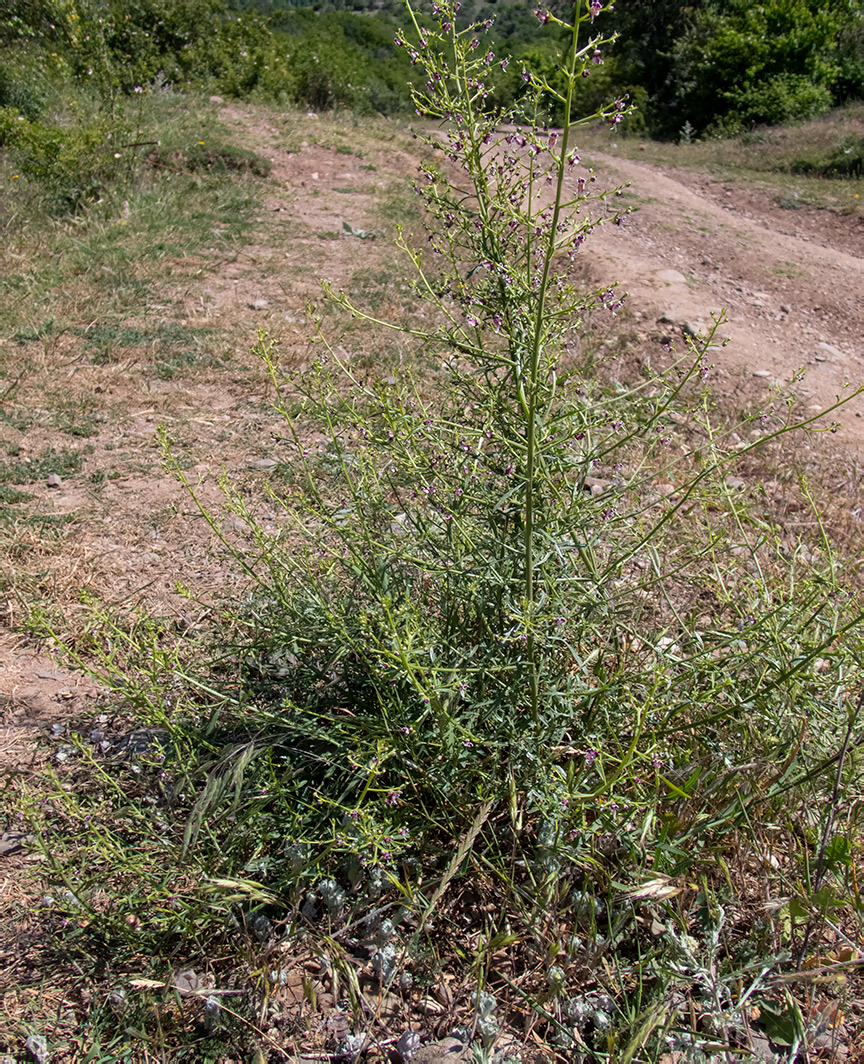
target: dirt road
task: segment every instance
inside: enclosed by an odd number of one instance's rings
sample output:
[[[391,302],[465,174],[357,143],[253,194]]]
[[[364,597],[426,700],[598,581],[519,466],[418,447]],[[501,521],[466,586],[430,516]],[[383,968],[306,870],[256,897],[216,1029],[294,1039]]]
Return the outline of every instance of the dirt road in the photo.
[[[783,209],[770,196],[704,175],[668,170],[599,152],[584,152],[582,160],[595,169],[602,183],[628,184],[629,203],[636,208],[620,227],[609,226],[585,247],[595,274],[619,278],[623,289],[630,293],[630,309],[649,327],[657,326],[673,335],[685,323],[710,325],[711,313],[725,311],[730,342],[715,358],[715,388],[744,395],[766,391],[775,383],[788,382],[800,367],[806,375],[796,389],[805,412],[816,413],[864,379],[864,228],[861,218],[811,208]],[[864,397],[857,397],[835,417],[843,425],[835,440],[856,454],[864,442]]]

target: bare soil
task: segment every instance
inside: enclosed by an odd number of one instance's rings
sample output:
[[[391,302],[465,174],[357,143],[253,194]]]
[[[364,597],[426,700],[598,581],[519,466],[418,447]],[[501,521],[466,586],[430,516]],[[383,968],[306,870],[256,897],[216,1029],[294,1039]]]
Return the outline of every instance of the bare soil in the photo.
[[[637,208],[620,227],[610,226],[585,249],[596,274],[621,278],[631,307],[649,337],[664,333],[673,340],[686,322],[708,329],[712,315],[725,314],[721,331],[731,342],[715,356],[714,387],[726,399],[743,405],[764,400],[770,388],[787,385],[800,368],[806,374],[795,390],[807,413],[814,414],[828,407],[864,380],[864,218],[861,213],[846,215],[806,207],[783,209],[770,194],[688,171],[662,168],[589,150],[582,159],[595,169],[601,182],[628,185],[624,201]],[[835,442],[848,456],[857,455],[864,440],[864,399],[859,397],[831,418],[843,427]]]

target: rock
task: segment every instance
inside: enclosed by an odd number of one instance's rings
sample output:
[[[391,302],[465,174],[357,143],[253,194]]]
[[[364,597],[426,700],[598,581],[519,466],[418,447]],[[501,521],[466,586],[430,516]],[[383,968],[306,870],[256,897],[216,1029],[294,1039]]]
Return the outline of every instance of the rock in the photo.
[[[225,102],[223,97],[219,95],[211,95],[208,100],[212,103],[221,105]]]
[[[37,1034],[32,1034],[27,1039],[25,1043],[25,1048],[34,1064],[49,1064],[50,1057],[49,1056],[47,1040],[44,1036]]]
[[[816,347],[815,357],[817,361],[823,361],[839,359],[843,359],[844,355],[842,351],[834,345],[824,342],[819,342]]]
[[[198,974],[192,969],[186,969],[176,973],[173,979],[173,983],[176,988],[182,992],[195,993],[201,989],[204,984]]]
[[[405,1031],[398,1040],[395,1047],[395,1052],[400,1062],[409,1061],[419,1048],[421,1040],[418,1033],[411,1031]]]
[[[752,371],[751,376],[759,378],[769,378],[773,377],[773,372],[766,370],[755,370],[757,371]]]
[[[689,336],[697,338],[706,332],[705,324],[698,322],[686,321],[682,326],[682,330],[685,336]]]
[[[120,737],[111,744],[111,751],[113,755],[129,763],[133,763],[143,756],[164,755],[172,746],[168,732],[162,729],[151,729],[143,728],[134,730]]]
[[[661,314],[661,315],[657,320],[658,323],[662,324],[675,325],[675,317],[668,311]]]
[[[466,1050],[461,1042],[452,1038],[448,1038],[439,1042],[431,1043],[416,1050],[411,1057],[411,1064],[460,1064],[471,1059],[470,1052]]]
[[[62,486],[63,482],[61,477],[58,474],[54,473],[49,475],[46,481],[47,488],[58,488]]]
[[[789,314],[791,312],[791,308],[785,304],[781,304],[779,310],[780,308],[781,313],[785,314]]]
[[[259,310],[265,309],[269,304],[267,300],[263,299],[258,299],[253,301],[248,304],[250,309]]]
[[[278,460],[269,458],[263,458],[259,459],[248,459],[246,465],[250,468],[258,470],[270,470],[275,468],[280,464]]]
[[[725,482],[728,487],[733,489],[742,490],[746,489],[747,485],[743,479],[736,477],[727,477]]]
[[[23,832],[11,831],[0,834],[0,857],[13,855],[23,850],[25,841],[27,836]]]
[[[223,531],[232,531],[244,534],[249,532],[249,525],[243,520],[239,518],[235,518],[225,522],[223,525]]]
[[[316,180],[315,181],[319,180],[319,173],[314,171],[311,175],[312,180]]]
[[[678,271],[671,269],[665,269],[656,272],[655,276],[661,281],[667,283],[682,283],[686,282],[686,277]]]
[[[611,485],[609,481],[588,476],[584,480],[584,490],[589,491],[593,497],[601,494]]]

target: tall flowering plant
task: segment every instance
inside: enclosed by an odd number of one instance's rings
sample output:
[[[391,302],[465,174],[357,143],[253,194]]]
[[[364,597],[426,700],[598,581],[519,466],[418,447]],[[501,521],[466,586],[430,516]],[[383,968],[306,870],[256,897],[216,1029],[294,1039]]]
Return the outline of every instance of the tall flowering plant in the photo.
[[[316,327],[320,354],[303,373],[283,369],[274,345],[260,341],[295,450],[293,489],[283,502],[296,527],[288,548],[259,535],[267,608],[255,614],[259,659],[281,665],[279,689],[308,750],[346,774],[337,809],[348,827],[334,829],[337,849],[376,848],[391,862],[417,839],[407,824],[415,810],[418,831],[428,833],[432,807],[461,821],[451,795],[510,793],[514,825],[521,793],[553,842],[586,795],[615,794],[635,763],[652,770],[661,688],[673,703],[693,704],[703,665],[670,663],[665,632],[678,622],[688,580],[702,580],[705,557],[715,565],[728,540],[729,491],[714,474],[730,459],[700,397],[714,331],[663,373],[613,387],[589,373],[582,357],[587,316],[619,311],[623,299],[614,285],[589,293],[573,280],[572,264],[597,226],[621,222],[620,189],[604,189],[581,161],[575,136],[580,123],[604,121],[614,128],[629,109],[620,99],[585,119],[572,117],[575,90],[612,40],[592,31],[598,4],[575,6],[570,22],[542,9],[539,16],[567,33],[565,53],[554,85],[524,69],[524,95],[513,110],[491,108],[492,78],[508,63],[484,44],[485,21],[458,29],[456,5],[436,4],[431,25],[409,8],[414,35],[397,37],[427,78],[414,97],[425,151],[415,188],[424,208],[425,240],[398,239],[413,269],[413,312],[406,320],[386,321],[326,284],[331,301],[376,330],[390,329],[415,346],[415,357],[370,379],[368,363]],[[702,420],[688,443],[670,410],[687,397]],[[550,99],[564,111],[564,125],[551,129],[542,119]],[[393,794],[398,795],[400,833],[390,829]],[[695,657],[708,654],[701,635]]]
[[[425,86],[413,94],[417,114],[425,121],[419,137],[431,151],[415,187],[425,209],[428,244],[422,251],[399,239],[415,270],[414,293],[433,308],[434,329],[410,329],[399,323],[389,325],[445,355],[452,390],[437,418],[407,378],[384,392],[359,386],[349,362],[331,350],[327,359],[354,384],[350,418],[367,444],[385,447],[388,457],[382,490],[399,501],[401,528],[419,534],[425,573],[485,585],[473,608],[472,626],[494,640],[497,658],[508,646],[505,689],[518,714],[541,726],[546,648],[559,657],[567,640],[568,591],[586,579],[593,585],[598,577],[589,528],[615,518],[613,505],[594,506],[585,494],[585,480],[625,427],[610,411],[592,407],[573,373],[573,358],[587,312],[599,306],[615,312],[622,304],[614,286],[589,295],[569,282],[567,268],[597,225],[622,218],[604,202],[617,192],[599,189],[592,173],[582,167],[573,134],[579,122],[605,120],[615,127],[629,110],[623,99],[576,123],[572,115],[575,90],[614,38],[597,34],[579,41],[603,8],[595,2],[575,7],[569,22],[541,8],[536,15],[568,36],[557,86],[523,68],[524,92],[516,110],[488,107],[492,79],[510,63],[483,42],[490,20],[457,28],[458,4],[434,4],[431,29],[408,6],[414,34],[395,38],[426,75]],[[446,692],[466,692],[490,674],[475,642],[447,632],[447,667],[438,667],[427,692],[428,670],[411,671],[412,682],[430,703]],[[465,616],[464,583],[434,610]],[[564,127],[551,130],[539,120],[551,100],[563,109]],[[355,316],[375,321],[342,292],[327,291]]]

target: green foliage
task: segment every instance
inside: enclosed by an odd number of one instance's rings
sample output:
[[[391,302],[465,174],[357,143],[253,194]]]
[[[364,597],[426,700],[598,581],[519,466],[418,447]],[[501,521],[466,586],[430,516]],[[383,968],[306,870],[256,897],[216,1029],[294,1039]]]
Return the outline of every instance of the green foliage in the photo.
[[[66,476],[79,472],[88,451],[87,447],[77,450],[56,452],[53,448],[49,448],[33,459],[21,459],[15,462],[0,462],[0,484],[9,484],[16,485],[33,483],[43,480],[51,474]]]
[[[446,133],[430,133],[416,193],[426,210],[426,241],[399,240],[412,272],[411,302],[423,315],[383,323],[368,298],[327,290],[334,307],[418,345],[414,357],[377,371],[317,321],[313,362],[298,367],[259,337],[283,429],[274,433],[271,483],[222,478],[231,532],[166,443],[165,458],[244,576],[246,600],[206,604],[214,623],[206,635],[140,615],[121,619],[85,600],[93,619],[64,649],[107,685],[115,724],[107,739],[73,737],[56,751],[65,775],[47,796],[21,798],[50,882],[58,942],[116,973],[151,961],[158,1033],[197,1060],[212,1038],[200,1011],[164,1024],[165,972],[196,952],[238,990],[237,956],[265,989],[236,997],[234,1017],[255,1021],[278,985],[285,954],[314,947],[336,968],[363,1024],[359,970],[379,1000],[400,974],[431,984],[448,963],[472,981],[461,1002],[487,1056],[505,1014],[532,1011],[548,1057],[590,1043],[598,1060],[658,1060],[663,1052],[743,1044],[745,1010],[815,927],[855,912],[857,753],[848,741],[859,720],[851,693],[863,661],[861,600],[822,538],[823,563],[807,556],[725,474],[758,448],[793,432],[794,393],[778,394],[737,434],[719,424],[706,389],[716,330],[629,385],[596,376],[582,345],[590,317],[621,309],[614,287],[586,293],[568,271],[584,242],[621,201],[580,166],[574,141],[578,95],[603,81],[608,37],[579,38],[594,12],[582,11],[559,62],[512,63],[520,86],[509,106],[491,111],[484,78],[501,63],[477,26],[459,32],[447,7],[422,50],[418,22],[405,51],[425,73],[413,106]],[[236,225],[242,208],[220,192],[220,170],[256,165],[191,114],[163,140],[174,222],[211,241],[215,210]],[[121,346],[158,345],[163,379],[203,360],[206,334],[175,324],[101,324],[85,332],[101,361]],[[78,470],[84,451],[8,462],[0,472],[0,502],[19,499],[7,485]],[[765,897],[788,898],[783,914],[766,908],[761,938],[726,864],[738,859],[761,867]],[[159,167],[135,192],[124,238],[157,255],[146,212],[165,213]],[[109,237],[75,226],[76,269],[99,269]],[[514,119],[561,112],[564,131],[512,127]],[[769,1002],[777,1032],[801,1036],[800,1015]],[[619,99],[589,116],[617,130],[627,105]],[[18,330],[20,343],[43,341],[56,330],[52,319]],[[128,1033],[135,1013],[119,1009],[106,1025]],[[174,105],[171,98],[142,92],[141,107]],[[700,1005],[698,1036],[688,1006],[695,989]],[[850,826],[833,815],[845,801]],[[427,161],[445,151],[447,170]]]
[[[829,178],[848,178],[864,176],[864,136],[851,134],[843,137],[835,146],[819,151],[812,151],[806,154],[799,154],[790,167],[792,172],[817,175]]]
[[[43,69],[37,58],[22,49],[10,50],[4,55],[4,61],[0,67],[0,108],[9,108],[31,120],[37,119],[45,109],[49,94],[48,83]]]
[[[119,182],[128,171],[135,150],[128,147],[131,130],[106,118],[86,119],[66,127],[39,120],[31,120],[9,106],[0,108],[0,144],[6,148],[12,162],[22,177],[36,185],[49,210],[56,212],[74,211],[98,198],[106,188]]]
[[[672,49],[672,104],[678,124],[686,117],[700,132],[713,124],[725,130],[810,117],[824,111],[851,91],[850,81],[858,80],[858,92],[864,85],[864,54],[858,56],[858,74],[852,75],[851,52],[843,52],[840,41],[861,16],[860,5],[835,2],[826,4],[803,0],[776,0],[756,6],[737,0],[729,0],[699,8],[685,32],[676,40]]]
[[[272,162],[258,153],[229,144],[204,141],[187,146],[184,150],[158,147],[148,156],[148,163],[171,167],[195,174],[249,173],[259,177],[268,177],[272,170]]]

